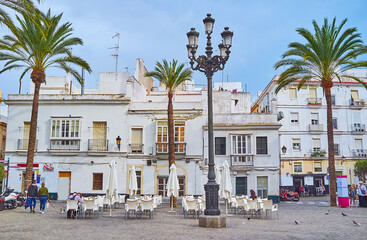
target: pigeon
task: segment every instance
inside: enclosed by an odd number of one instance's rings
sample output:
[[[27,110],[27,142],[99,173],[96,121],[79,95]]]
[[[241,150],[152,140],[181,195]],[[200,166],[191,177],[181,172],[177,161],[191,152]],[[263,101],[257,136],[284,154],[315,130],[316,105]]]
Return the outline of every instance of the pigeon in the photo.
[[[355,225],[359,226],[362,225],[354,220],[352,220]]]
[[[246,219],[250,220],[252,218],[249,217]]]
[[[295,219],[295,223],[296,225],[300,224],[300,222],[296,220]]]
[[[326,210],[328,211],[324,214],[327,215],[329,214],[329,210]]]
[[[342,212],[342,214],[341,212],[342,216],[346,216],[348,215]]]

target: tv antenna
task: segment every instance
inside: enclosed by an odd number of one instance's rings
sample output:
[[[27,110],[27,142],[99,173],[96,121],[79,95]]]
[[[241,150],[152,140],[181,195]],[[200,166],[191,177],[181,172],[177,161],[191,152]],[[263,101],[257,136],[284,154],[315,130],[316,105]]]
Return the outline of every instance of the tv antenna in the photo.
[[[111,38],[113,38],[117,37],[117,44],[115,44],[115,46],[108,49],[115,49],[115,53],[111,55],[114,57],[115,57],[116,64],[115,69],[116,75],[117,77],[118,64],[119,48],[119,43],[120,35],[121,34],[117,33]]]

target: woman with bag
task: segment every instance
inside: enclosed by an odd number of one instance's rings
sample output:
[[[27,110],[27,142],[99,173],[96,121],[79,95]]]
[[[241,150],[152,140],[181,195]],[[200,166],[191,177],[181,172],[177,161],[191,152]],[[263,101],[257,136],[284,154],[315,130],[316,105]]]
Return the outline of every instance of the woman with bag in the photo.
[[[43,214],[44,214],[45,207],[46,203],[49,198],[49,195],[48,190],[45,186],[45,183],[42,183],[41,187],[38,192],[40,203],[40,213]]]
[[[349,192],[350,206],[354,206],[354,207],[356,206],[355,203],[357,193],[357,189],[355,185],[356,184],[352,184],[350,188],[349,187]]]

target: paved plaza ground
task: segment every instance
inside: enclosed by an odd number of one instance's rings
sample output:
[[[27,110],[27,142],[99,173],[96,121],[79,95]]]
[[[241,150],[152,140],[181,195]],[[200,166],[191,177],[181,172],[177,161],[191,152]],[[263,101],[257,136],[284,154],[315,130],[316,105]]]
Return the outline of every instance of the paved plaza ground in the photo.
[[[349,239],[367,239],[367,208],[334,208],[328,207],[328,197],[322,197],[314,198],[304,198],[299,202],[283,202],[279,204],[279,220],[275,214],[273,220],[256,219],[246,220],[243,215],[227,216],[227,228],[215,229],[199,228],[197,219],[184,219],[181,209],[176,209],[177,213],[169,213],[168,205],[158,209],[153,219],[144,219],[140,220],[132,219],[126,220],[122,209],[113,210],[113,218],[108,218],[108,211],[104,212],[98,219],[66,219],[66,215],[58,212],[64,203],[53,203],[57,209],[57,211],[50,207],[44,215],[38,213],[32,214],[22,207],[12,210],[0,211],[0,240],[11,239],[99,239],[190,239]],[[351,220],[357,220],[362,226],[355,226]],[[300,221],[299,225],[295,225],[295,220]],[[341,212],[345,213],[349,216],[342,216]],[[328,209],[330,213],[325,215]]]

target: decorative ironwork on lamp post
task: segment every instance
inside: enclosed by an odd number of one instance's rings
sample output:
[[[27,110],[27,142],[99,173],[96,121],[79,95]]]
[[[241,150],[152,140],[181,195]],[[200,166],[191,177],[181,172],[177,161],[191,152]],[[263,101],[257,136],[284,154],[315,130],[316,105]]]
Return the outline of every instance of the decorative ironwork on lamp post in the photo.
[[[213,50],[211,40],[211,35],[213,31],[213,27],[215,20],[211,16],[211,14],[207,14],[207,17],[203,20],[205,27],[205,32],[207,35],[206,55],[195,56],[198,46],[198,41],[199,33],[195,31],[195,28],[191,28],[191,31],[187,33],[189,43],[187,46],[190,63],[192,69],[202,72],[207,76],[208,100],[208,142],[209,146],[208,150],[209,154],[209,163],[208,182],[205,186],[206,200],[206,209],[204,212],[205,215],[220,215],[220,210],[218,206],[218,196],[219,186],[215,181],[214,158],[213,124],[212,92],[212,80],[213,74],[219,70],[223,70],[226,62],[229,58],[230,50],[229,50],[232,45],[233,32],[229,31],[229,27],[225,27],[223,32],[221,33],[222,39],[222,43],[218,46],[220,50],[220,55],[212,56]]]

